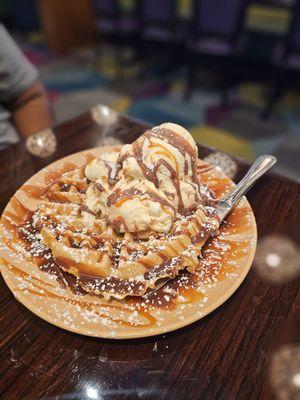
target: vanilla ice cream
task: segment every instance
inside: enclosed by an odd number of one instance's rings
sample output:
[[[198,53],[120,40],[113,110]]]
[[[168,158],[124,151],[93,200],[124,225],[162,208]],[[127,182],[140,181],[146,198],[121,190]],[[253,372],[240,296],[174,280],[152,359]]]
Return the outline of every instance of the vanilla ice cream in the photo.
[[[87,191],[85,204],[91,215],[97,213],[107,218],[108,223],[112,225],[118,233],[151,231],[165,233],[169,232],[177,215],[187,215],[196,209],[200,199],[199,184],[196,174],[196,163],[198,155],[197,147],[192,137],[187,130],[176,124],[166,123],[147,131],[132,144],[123,146],[119,153],[104,154],[87,165],[85,171],[85,175],[91,182]]]
[[[108,198],[107,204],[109,208],[108,219],[109,224],[113,226],[116,231],[123,232],[138,232],[150,230],[165,233],[170,231],[175,215],[175,208],[171,201],[149,181],[132,181],[128,186],[119,185],[111,194]]]

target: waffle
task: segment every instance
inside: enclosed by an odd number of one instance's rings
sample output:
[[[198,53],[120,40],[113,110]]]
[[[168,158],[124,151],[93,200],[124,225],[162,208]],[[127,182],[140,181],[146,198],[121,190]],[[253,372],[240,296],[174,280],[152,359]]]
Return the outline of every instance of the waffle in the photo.
[[[64,174],[47,188],[39,205],[25,225],[32,227],[28,232],[25,227],[21,227],[23,240],[31,241],[31,248],[39,254],[43,248],[50,250],[51,259],[63,272],[76,277],[76,284],[84,292],[110,298],[122,299],[128,296],[141,296],[155,287],[158,281],[164,278],[175,278],[184,268],[193,274],[198,267],[202,248],[208,238],[218,230],[219,222],[215,214],[214,202],[206,188],[197,183],[202,197],[189,213],[175,211],[171,227],[167,233],[148,229],[130,231],[116,228],[97,199],[91,195],[97,191],[97,182],[91,182],[86,179],[83,169],[78,168]],[[108,178],[101,181],[105,190],[113,191],[118,184],[118,180],[112,184]],[[119,170],[119,182],[123,176],[122,168]]]

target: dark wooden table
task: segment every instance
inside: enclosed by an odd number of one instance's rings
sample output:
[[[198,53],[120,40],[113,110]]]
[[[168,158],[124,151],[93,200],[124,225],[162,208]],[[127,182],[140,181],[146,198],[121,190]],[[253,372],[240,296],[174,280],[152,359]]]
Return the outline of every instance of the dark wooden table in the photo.
[[[299,340],[299,326],[296,322],[300,303],[299,281],[275,286],[260,279],[253,268],[235,294],[222,306],[201,320],[183,329],[160,336],[138,340],[118,341],[82,337],[55,327],[38,318],[16,301],[1,278],[0,284],[1,304],[0,343],[0,398],[8,400],[67,399],[190,399],[243,400],[272,398],[271,390],[267,380],[269,360],[275,347],[283,343]],[[43,166],[68,154],[95,146],[103,135],[113,135],[129,143],[145,130],[146,125],[122,116],[110,118],[100,112],[97,124],[88,111],[83,115],[54,129],[58,142],[58,150],[51,159],[40,160],[31,156],[22,144],[14,145],[0,152],[0,176],[1,210],[5,206],[18,187]],[[264,177],[250,193],[248,197],[256,216],[260,236],[270,233],[281,232],[291,235],[294,239],[299,240],[299,184],[293,181],[272,173]],[[248,166],[238,160],[238,180]],[[205,156],[213,150],[199,146],[200,156]]]

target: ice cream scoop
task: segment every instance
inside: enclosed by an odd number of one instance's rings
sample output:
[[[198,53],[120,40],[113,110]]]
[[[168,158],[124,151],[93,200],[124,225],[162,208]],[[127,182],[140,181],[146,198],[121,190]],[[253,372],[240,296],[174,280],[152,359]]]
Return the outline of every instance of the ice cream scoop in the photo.
[[[173,176],[179,179],[185,176],[192,176],[195,172],[195,164],[198,154],[197,146],[188,131],[178,125],[170,123],[166,123],[147,131],[133,143],[130,145],[126,145],[121,149],[119,159],[123,166],[124,175],[133,178],[142,178],[150,180],[157,186],[159,186],[159,182],[167,177]]]
[[[123,233],[126,232],[141,232],[149,230],[156,232],[167,233],[171,228],[175,215],[175,208],[171,201],[161,191],[157,190],[151,182],[140,181],[138,182],[133,182],[129,185],[122,188],[122,185],[111,193],[107,200],[108,210],[108,223],[114,227],[115,231]]]
[[[197,146],[188,131],[176,124],[166,123],[147,131],[134,142],[121,148],[120,153],[105,154],[89,163],[85,170],[86,177],[93,182],[87,192],[87,207],[107,218],[108,222],[118,233],[150,231],[168,234],[177,215],[188,215],[197,208],[197,204],[201,199],[198,179],[196,173],[196,165],[198,154]]]
[[[113,152],[111,153],[105,153],[88,163],[85,169],[85,174],[86,178],[93,182],[98,182],[102,184],[106,187],[108,184],[115,183],[119,179],[118,175],[121,169],[121,165],[118,162],[119,152]]]

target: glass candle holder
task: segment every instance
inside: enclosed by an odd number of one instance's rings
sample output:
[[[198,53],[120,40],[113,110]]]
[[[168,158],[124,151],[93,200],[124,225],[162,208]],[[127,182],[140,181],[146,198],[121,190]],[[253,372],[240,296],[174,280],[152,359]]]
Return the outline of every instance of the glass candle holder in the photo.
[[[28,137],[26,141],[26,147],[29,152],[33,155],[38,157],[45,158],[50,156],[56,151],[57,145],[57,141],[55,135],[51,129],[46,129]]]
[[[231,179],[234,179],[235,176],[237,171],[237,165],[235,161],[228,155],[224,153],[220,152],[214,152],[205,157],[203,160],[214,166],[218,169],[222,171],[225,175]]]

